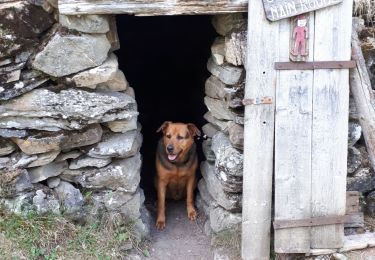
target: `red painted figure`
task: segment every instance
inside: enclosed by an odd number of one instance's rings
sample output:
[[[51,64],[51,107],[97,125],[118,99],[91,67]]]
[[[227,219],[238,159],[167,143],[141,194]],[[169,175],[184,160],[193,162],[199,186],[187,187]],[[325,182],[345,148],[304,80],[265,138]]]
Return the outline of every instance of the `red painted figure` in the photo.
[[[308,37],[308,29],[306,25],[307,24],[307,20],[305,16],[301,15],[297,17],[297,25],[294,29],[293,34],[293,38],[295,41],[294,50],[292,51],[292,55],[299,56],[297,55],[306,56],[309,54],[306,51],[306,40]]]

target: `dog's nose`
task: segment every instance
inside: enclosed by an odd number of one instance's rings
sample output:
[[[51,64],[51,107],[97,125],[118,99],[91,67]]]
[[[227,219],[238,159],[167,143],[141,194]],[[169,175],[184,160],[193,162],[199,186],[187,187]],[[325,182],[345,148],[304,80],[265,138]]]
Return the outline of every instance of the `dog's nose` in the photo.
[[[168,153],[169,152],[173,152],[174,148],[173,145],[168,145],[167,148]]]

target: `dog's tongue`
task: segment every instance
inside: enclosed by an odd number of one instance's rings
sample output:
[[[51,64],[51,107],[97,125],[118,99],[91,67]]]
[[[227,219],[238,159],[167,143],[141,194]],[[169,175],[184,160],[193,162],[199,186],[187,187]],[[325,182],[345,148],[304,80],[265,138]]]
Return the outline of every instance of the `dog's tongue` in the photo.
[[[173,161],[177,158],[177,154],[175,155],[170,155],[172,154],[168,155],[168,159],[171,161]]]

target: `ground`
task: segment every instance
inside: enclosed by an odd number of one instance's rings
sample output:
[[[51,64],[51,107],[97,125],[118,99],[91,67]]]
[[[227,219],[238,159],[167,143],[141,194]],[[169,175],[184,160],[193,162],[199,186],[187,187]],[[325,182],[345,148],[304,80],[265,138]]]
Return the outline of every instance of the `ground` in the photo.
[[[204,218],[205,218],[201,213],[196,221],[191,221],[187,218],[186,207],[184,201],[174,202],[176,201],[167,201],[166,222],[166,228],[161,231],[155,229],[154,223],[152,223],[151,232],[151,242],[149,247],[150,257],[151,259],[160,260],[174,259],[175,260],[188,260],[192,259],[197,260],[204,260],[213,259],[213,251],[210,245],[210,238],[204,234],[203,230]],[[151,213],[154,221],[156,212],[155,207],[151,207]]]

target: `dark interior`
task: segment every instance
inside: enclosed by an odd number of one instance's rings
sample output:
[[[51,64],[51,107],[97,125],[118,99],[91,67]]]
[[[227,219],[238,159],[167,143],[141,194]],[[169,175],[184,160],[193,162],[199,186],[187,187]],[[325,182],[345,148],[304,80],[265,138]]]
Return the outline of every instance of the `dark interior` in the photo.
[[[124,73],[130,85],[134,88],[140,114],[138,118],[142,126],[142,131],[144,139],[141,151],[143,158],[143,164],[141,176],[141,187],[145,190],[146,199],[151,200],[156,197],[153,180],[155,175],[155,153],[157,142],[161,135],[155,132],[164,121],[194,123],[200,129],[205,123],[203,116],[207,110],[203,102],[205,81],[210,75],[206,68],[206,64],[210,54],[210,47],[216,35],[211,23],[211,16],[171,16],[149,17],[138,17],[126,15],[117,15],[117,24],[121,47],[116,53],[119,59],[120,68]],[[198,140],[199,157],[202,161],[200,140]]]

